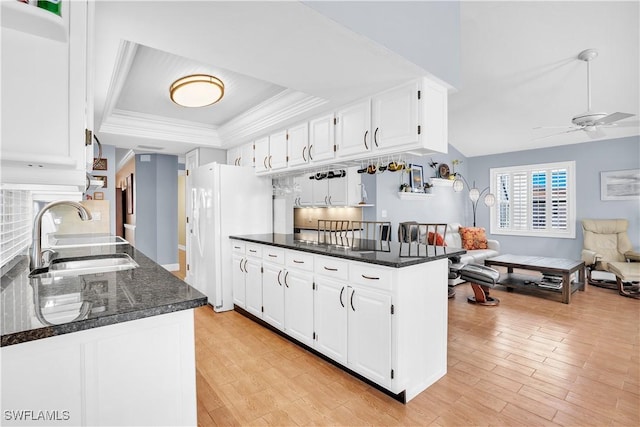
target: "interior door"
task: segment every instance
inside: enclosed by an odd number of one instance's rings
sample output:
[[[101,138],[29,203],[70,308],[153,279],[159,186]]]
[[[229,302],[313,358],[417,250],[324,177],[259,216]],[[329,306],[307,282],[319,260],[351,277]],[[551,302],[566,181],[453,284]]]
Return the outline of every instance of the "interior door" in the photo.
[[[187,171],[185,196],[186,232],[185,234],[186,238],[186,251],[185,255],[186,261],[186,275],[185,280],[188,284],[193,285],[193,280],[191,268],[192,262],[191,255],[192,257],[192,231],[193,205],[195,195],[193,192],[193,176],[192,172],[198,167],[198,150],[194,150],[186,154],[185,163],[185,167]]]

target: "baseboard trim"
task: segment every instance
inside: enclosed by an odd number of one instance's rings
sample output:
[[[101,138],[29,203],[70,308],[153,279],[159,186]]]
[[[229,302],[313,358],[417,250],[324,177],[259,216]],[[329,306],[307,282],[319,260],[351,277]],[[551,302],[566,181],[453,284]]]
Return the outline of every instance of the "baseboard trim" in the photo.
[[[174,271],[178,271],[180,270],[180,266],[177,262],[176,264],[168,264],[162,265],[162,267],[169,271],[173,272]]]

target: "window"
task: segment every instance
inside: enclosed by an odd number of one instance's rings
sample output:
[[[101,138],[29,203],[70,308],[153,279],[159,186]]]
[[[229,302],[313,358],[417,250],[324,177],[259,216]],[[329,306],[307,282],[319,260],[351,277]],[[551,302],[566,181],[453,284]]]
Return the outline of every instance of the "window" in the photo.
[[[490,169],[491,183],[491,192],[496,195],[496,203],[491,209],[491,234],[498,234],[548,237],[575,238],[575,162],[565,162]]]

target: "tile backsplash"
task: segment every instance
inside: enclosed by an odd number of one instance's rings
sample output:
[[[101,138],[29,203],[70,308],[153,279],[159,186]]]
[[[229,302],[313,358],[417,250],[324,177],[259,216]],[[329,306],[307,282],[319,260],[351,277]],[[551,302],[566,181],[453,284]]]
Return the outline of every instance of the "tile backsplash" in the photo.
[[[31,192],[27,190],[15,190],[1,189],[0,195],[0,266],[3,266],[17,255],[23,253],[30,246],[32,221],[33,216],[32,211],[32,199]]]

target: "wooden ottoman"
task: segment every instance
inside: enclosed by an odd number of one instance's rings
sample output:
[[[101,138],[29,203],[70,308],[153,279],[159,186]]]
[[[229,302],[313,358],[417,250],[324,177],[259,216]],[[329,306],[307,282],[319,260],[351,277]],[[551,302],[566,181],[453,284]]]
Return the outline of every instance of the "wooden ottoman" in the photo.
[[[610,262],[608,265],[608,269],[611,273],[615,274],[618,287],[619,293],[624,296],[639,299],[640,297],[640,286],[637,284],[640,280],[640,262]]]

